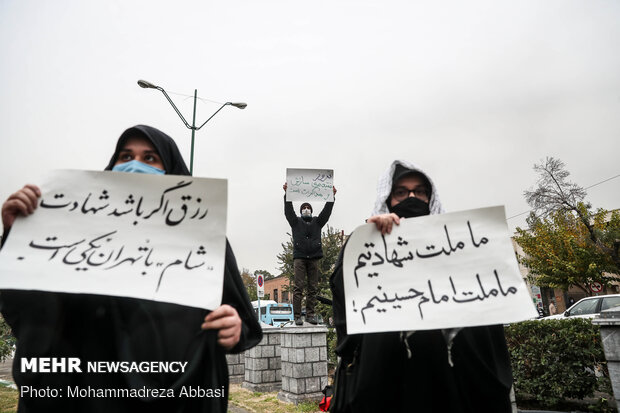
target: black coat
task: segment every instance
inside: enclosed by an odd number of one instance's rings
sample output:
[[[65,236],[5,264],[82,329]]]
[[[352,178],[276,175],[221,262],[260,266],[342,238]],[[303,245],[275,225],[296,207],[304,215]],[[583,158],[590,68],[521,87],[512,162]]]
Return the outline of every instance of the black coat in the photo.
[[[294,211],[292,202],[287,202],[285,198],[284,207],[285,216],[292,229],[293,245],[293,258],[316,259],[323,257],[321,238],[321,229],[327,223],[333,208],[334,202],[327,202],[318,217],[312,217],[308,220],[297,216]]]
[[[224,349],[217,344],[217,330],[203,331],[200,327],[209,310],[140,299],[83,294],[4,290],[1,297],[2,312],[17,339],[17,347],[13,368],[13,376],[19,388],[30,386],[36,389],[60,389],[63,398],[20,398],[18,412],[27,412],[139,412],[160,413],[227,412],[228,372]],[[262,339],[262,331],[257,321],[242,281],[232,249],[227,241],[226,248],[222,302],[235,307],[242,321],[241,340],[230,352],[237,353],[256,345]],[[86,373],[87,361],[149,361],[188,362],[184,373]],[[167,172],[185,175],[189,173],[172,139],[156,129],[145,126],[128,129],[122,136],[108,168],[112,167],[122,143],[129,136],[137,132],[151,140],[162,158]],[[21,372],[21,359],[34,357],[79,357],[83,373],[43,373]],[[136,397],[69,398],[67,387],[84,389],[156,389],[173,390],[175,397],[170,398]],[[224,391],[223,397],[178,397],[183,386]]]

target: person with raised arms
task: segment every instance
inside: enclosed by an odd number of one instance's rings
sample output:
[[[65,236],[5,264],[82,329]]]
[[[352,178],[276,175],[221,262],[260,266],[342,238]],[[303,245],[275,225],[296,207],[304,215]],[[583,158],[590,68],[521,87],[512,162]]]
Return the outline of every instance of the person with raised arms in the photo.
[[[318,216],[313,216],[313,210],[310,203],[304,202],[300,207],[300,216],[296,215],[291,201],[287,201],[285,195],[284,204],[284,211],[285,217],[292,229],[294,282],[293,291],[293,307],[295,324],[299,326],[304,324],[301,317],[303,296],[304,290],[307,290],[306,299],[306,322],[315,325],[319,322],[314,311],[317,299],[319,279],[319,261],[323,256],[321,236],[321,230],[328,221],[335,202],[326,202]],[[283,188],[286,194],[288,184],[284,183]],[[337,192],[336,188],[332,187],[334,197]]]

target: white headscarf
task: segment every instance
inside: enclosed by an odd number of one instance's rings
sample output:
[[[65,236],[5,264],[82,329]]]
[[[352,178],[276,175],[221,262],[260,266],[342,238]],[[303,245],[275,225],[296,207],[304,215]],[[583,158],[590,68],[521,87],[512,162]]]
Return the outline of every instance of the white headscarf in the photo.
[[[376,215],[389,213],[386,202],[391,192],[393,185],[393,177],[396,165],[399,164],[406,168],[422,174],[427,178],[431,186],[431,195],[429,201],[429,209],[431,215],[445,213],[440,201],[437,190],[431,178],[422,170],[411,162],[400,160],[395,160],[379,179],[377,186],[377,197],[372,215]],[[451,351],[454,337],[461,331],[461,327],[451,329],[443,329],[442,333],[446,343],[448,351],[448,361],[450,366],[453,366]],[[409,358],[411,358],[411,350],[409,346],[408,339],[416,331],[402,331],[401,338],[404,344]]]
[[[443,213],[445,212],[440,202],[436,188],[431,178],[422,170],[411,162],[400,160],[395,160],[379,179],[377,186],[377,197],[373,211],[371,216],[389,213],[386,202],[391,192],[393,184],[392,181],[396,165],[400,164],[406,168],[422,174],[426,177],[431,185],[431,194],[429,202],[429,209],[431,215]]]

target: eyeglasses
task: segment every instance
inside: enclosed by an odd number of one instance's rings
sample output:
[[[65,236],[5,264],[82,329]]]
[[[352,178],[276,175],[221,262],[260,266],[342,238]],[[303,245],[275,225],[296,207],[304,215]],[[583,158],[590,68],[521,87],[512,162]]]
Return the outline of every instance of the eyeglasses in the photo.
[[[402,201],[408,197],[412,192],[415,197],[419,199],[424,201],[428,201],[428,189],[424,186],[419,186],[413,189],[409,189],[403,186],[399,186],[394,188],[392,192],[392,197],[397,201]]]

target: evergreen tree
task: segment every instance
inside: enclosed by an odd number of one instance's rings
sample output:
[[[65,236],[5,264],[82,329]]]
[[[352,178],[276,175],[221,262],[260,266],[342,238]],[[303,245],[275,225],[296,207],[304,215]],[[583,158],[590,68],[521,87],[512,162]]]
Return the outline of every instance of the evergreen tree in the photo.
[[[263,278],[265,281],[268,280],[275,278],[275,276],[268,271],[266,270],[255,270],[254,272],[254,276],[261,275],[263,275]]]

